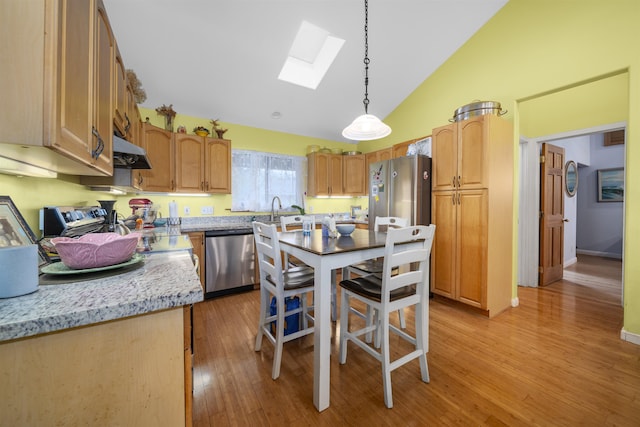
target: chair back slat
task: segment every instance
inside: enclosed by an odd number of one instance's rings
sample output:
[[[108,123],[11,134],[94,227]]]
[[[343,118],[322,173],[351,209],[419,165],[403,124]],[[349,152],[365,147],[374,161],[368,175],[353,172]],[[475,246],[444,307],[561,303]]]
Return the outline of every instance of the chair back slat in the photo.
[[[311,215],[287,215],[280,217],[281,223],[281,227],[282,231],[291,231],[291,226],[299,226],[301,227],[304,221],[310,221],[312,224],[312,230],[315,229],[316,224],[315,223],[315,216]]]
[[[391,291],[404,286],[416,285],[416,293],[420,295],[424,292],[428,284],[429,272],[429,258],[436,226],[432,224],[428,226],[414,226],[396,229],[392,228],[387,231],[384,262],[382,277],[382,297],[388,299]],[[403,244],[419,243],[419,248],[411,247],[403,248]],[[412,263],[418,263],[418,268],[398,268],[404,266],[409,267]],[[391,273],[397,267],[399,271],[395,275]]]
[[[283,281],[282,261],[280,247],[277,232],[277,227],[273,224],[269,225],[258,222],[253,222],[253,228],[256,247],[258,257],[261,283],[266,283],[266,277],[269,276],[277,285],[281,285]]]
[[[376,217],[374,223],[374,231],[378,232],[379,231],[385,231],[391,228],[401,228],[405,227],[409,225],[409,221],[407,218],[397,217]],[[385,226],[385,229],[381,229],[382,226]]]

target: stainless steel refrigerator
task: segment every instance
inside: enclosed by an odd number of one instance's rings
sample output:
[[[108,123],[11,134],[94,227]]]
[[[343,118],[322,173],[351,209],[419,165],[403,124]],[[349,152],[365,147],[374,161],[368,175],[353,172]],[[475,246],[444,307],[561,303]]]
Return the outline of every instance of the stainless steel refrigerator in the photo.
[[[431,158],[423,155],[415,155],[387,160],[370,164],[369,169],[369,228],[373,230],[376,216],[390,216],[408,218],[411,225],[429,225],[431,221]]]

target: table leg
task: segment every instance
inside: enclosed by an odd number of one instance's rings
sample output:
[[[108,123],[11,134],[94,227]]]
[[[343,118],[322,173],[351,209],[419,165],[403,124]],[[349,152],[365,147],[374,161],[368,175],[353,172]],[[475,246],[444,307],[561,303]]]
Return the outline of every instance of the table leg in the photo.
[[[314,404],[318,411],[322,411],[329,407],[330,399],[330,361],[331,339],[331,283],[332,273],[331,269],[324,265],[320,259],[320,265],[314,267],[315,272],[314,297],[315,326],[314,337],[314,381],[313,398]]]

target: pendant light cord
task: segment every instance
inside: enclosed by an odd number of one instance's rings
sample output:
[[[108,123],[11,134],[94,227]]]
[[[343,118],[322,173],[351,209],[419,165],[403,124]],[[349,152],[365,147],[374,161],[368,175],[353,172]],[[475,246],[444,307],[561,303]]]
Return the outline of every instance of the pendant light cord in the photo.
[[[369,65],[370,61],[368,57],[368,0],[364,0],[365,8],[365,23],[364,27],[365,35],[365,54],[364,58],[365,72],[365,94],[363,102],[366,115],[368,112],[368,106],[369,102],[368,95],[368,73]]]

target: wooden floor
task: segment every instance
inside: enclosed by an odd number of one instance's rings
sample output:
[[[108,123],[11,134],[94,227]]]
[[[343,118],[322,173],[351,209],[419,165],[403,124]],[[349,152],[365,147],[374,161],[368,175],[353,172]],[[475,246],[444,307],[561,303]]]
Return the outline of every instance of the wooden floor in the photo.
[[[194,426],[338,426],[429,426],[450,425],[473,426],[640,426],[640,347],[620,339],[623,313],[618,293],[609,289],[614,278],[597,279],[589,273],[593,261],[581,261],[568,271],[570,277],[544,288],[518,288],[520,305],[490,320],[441,299],[432,300],[430,307],[430,350],[428,357],[431,379],[429,385],[421,382],[417,360],[405,365],[392,373],[394,409],[384,407],[380,367],[370,356],[350,344],[346,365],[338,365],[338,344],[333,340],[331,366],[331,407],[318,414],[312,403],[313,364],[313,336],[285,344],[280,378],[275,381],[270,378],[273,348],[265,339],[261,353],[253,351],[258,309],[258,291],[206,301],[195,306],[194,315],[195,356],[194,379]],[[391,346],[406,349],[405,343],[392,340]],[[407,324],[413,323],[413,314],[407,310]],[[604,267],[594,269],[601,274]],[[607,285],[598,288],[599,281]]]

